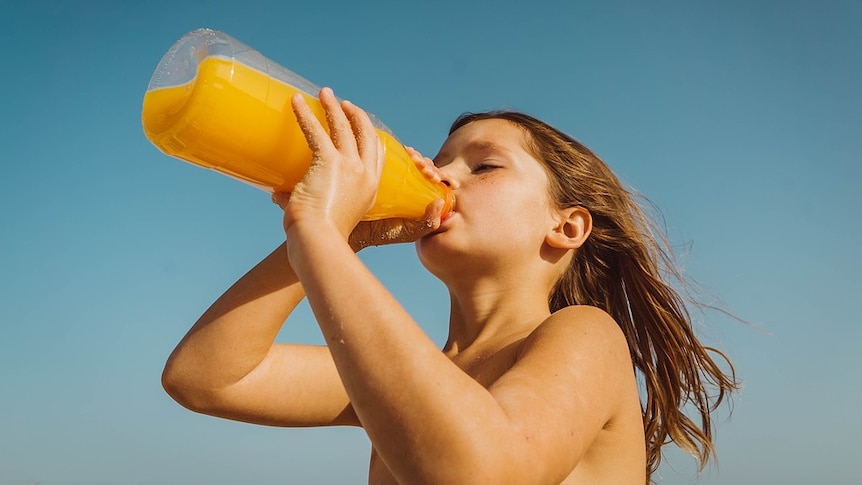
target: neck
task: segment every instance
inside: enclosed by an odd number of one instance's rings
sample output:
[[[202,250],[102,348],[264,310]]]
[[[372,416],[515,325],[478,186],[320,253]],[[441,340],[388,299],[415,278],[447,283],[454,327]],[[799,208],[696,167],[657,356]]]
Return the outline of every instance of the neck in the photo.
[[[518,259],[512,253],[503,258],[458,258],[463,264],[438,267],[435,275],[446,284],[450,294],[451,307],[448,339],[444,350],[452,357],[470,347],[476,348],[480,352],[487,349],[499,348],[528,335],[550,315],[549,295],[569,261],[565,256],[571,252],[553,250],[544,245],[540,259],[529,257]]]
[[[450,288],[451,307],[449,333],[445,351],[451,355],[456,355],[471,347],[481,348],[502,346],[524,337],[531,332],[550,315],[548,300],[549,290],[546,285],[527,281],[522,278],[505,282],[495,279],[475,282],[469,286],[463,285],[457,288]]]

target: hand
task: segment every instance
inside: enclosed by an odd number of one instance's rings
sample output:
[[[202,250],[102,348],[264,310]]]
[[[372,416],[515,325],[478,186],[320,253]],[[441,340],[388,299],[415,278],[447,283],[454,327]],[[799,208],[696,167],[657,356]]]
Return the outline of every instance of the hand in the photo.
[[[438,229],[441,221],[441,214],[444,204],[443,199],[438,199],[427,206],[424,216],[418,219],[394,218],[381,220],[363,221],[358,224],[350,235],[348,241],[352,249],[356,252],[367,247],[412,242]]]
[[[329,135],[301,96],[297,95],[292,98],[292,107],[313,155],[309,170],[282,205],[285,212],[284,225],[286,233],[296,224],[308,223],[312,224],[331,223],[346,239],[361,218],[373,205],[384,161],[383,148],[376,131],[366,113],[358,107],[347,101],[339,103],[331,89],[325,88],[320,91],[319,98],[324,109],[329,129]]]
[[[397,218],[359,222],[349,236],[348,241],[352,249],[356,252],[367,247],[372,246],[412,242],[438,229],[443,216],[442,211],[445,204],[444,199],[438,199],[428,205],[423,217],[415,219]],[[406,147],[412,158],[422,173],[430,180],[441,183],[441,176],[439,171],[430,159],[424,157],[416,150]],[[289,193],[282,192],[273,194],[272,201],[284,209],[292,196]]]

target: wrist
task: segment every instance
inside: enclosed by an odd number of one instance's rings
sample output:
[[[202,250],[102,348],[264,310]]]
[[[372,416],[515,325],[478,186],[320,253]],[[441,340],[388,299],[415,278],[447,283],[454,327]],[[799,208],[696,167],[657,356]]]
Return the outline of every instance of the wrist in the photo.
[[[319,244],[323,241],[338,241],[347,242],[347,237],[336,225],[329,221],[319,219],[314,221],[301,219],[294,219],[289,223],[285,223],[286,244],[289,252],[292,250],[311,245]]]

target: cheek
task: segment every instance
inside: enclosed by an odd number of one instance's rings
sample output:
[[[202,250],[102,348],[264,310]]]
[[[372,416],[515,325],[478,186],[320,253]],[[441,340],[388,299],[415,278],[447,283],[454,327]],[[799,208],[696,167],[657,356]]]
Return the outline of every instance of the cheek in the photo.
[[[480,219],[476,223],[482,228],[482,232],[488,238],[493,238],[500,242],[508,241],[517,245],[527,244],[533,246],[536,242],[544,240],[546,230],[550,224],[550,212],[548,208],[548,201],[537,195],[543,193],[538,189],[524,186],[510,187],[504,191],[500,190],[494,191],[495,187],[489,187],[489,193],[493,192],[495,196],[476,200],[482,200],[483,207],[472,216]]]
[[[482,196],[494,201],[494,205],[502,211],[507,213],[513,220],[519,223],[527,223],[541,216],[547,216],[548,201],[544,195],[542,188],[537,188],[532,184],[521,182],[498,184],[492,183],[482,189],[488,189]]]

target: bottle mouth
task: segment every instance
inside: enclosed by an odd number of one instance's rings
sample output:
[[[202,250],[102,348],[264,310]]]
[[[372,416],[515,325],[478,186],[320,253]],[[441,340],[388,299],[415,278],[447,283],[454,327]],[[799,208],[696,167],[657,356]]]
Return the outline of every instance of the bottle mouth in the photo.
[[[444,218],[448,216],[454,212],[456,204],[456,200],[453,192],[448,186],[444,185],[445,190],[444,205],[443,209],[441,213],[442,217]]]

